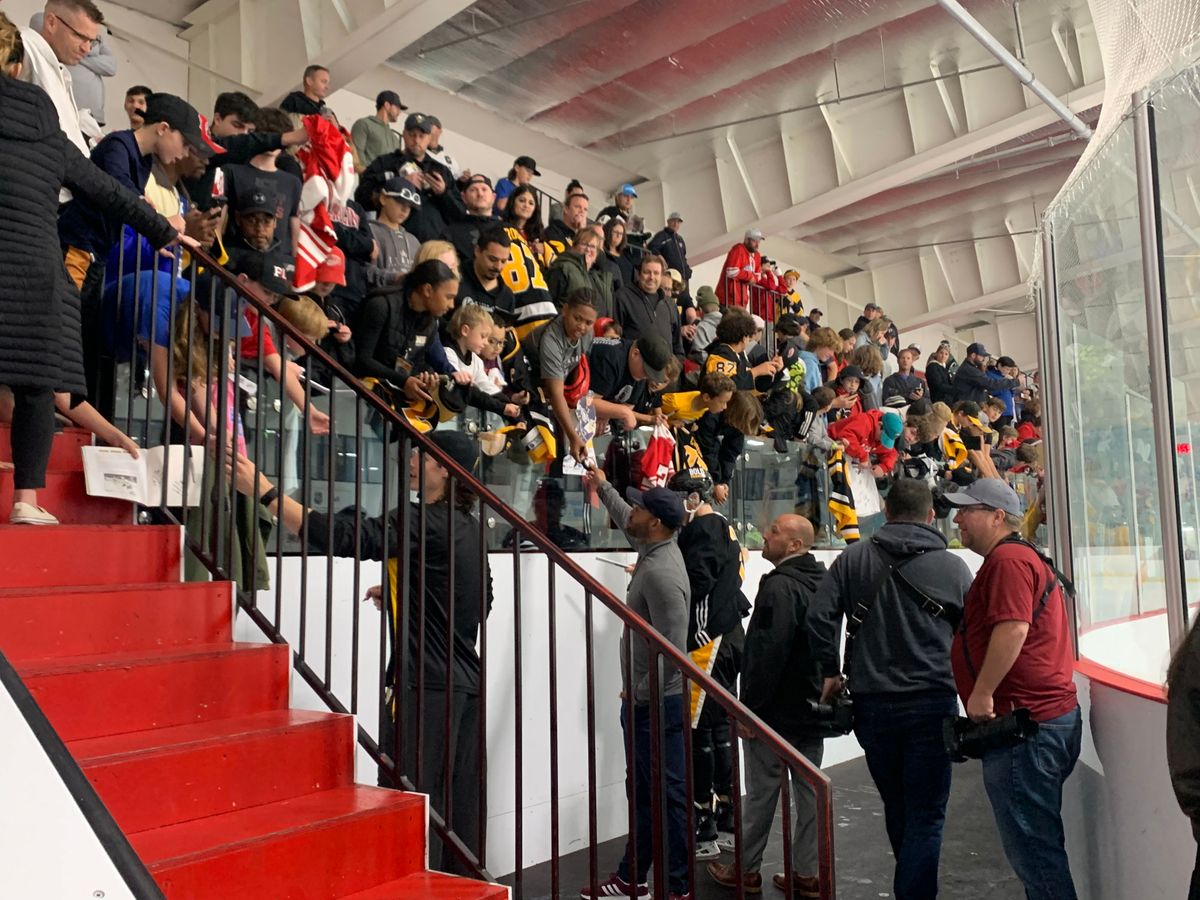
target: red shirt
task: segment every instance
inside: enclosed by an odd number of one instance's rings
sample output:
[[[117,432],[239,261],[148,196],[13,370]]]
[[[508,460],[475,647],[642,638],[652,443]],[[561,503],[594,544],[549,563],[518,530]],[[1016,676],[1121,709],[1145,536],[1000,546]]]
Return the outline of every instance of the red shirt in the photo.
[[[972,693],[976,679],[966,661],[964,639],[976,674],[982,668],[994,625],[1006,621],[1031,622],[1027,638],[1014,664],[994,692],[994,712],[999,717],[1022,707],[1029,708],[1034,721],[1047,721],[1069,713],[1077,704],[1073,678],[1074,652],[1061,586],[1056,583],[1035,623],[1034,608],[1053,575],[1030,547],[1014,542],[999,544],[988,554],[965,599],[963,626],[956,635],[952,648],[952,662],[955,680],[964,704]]]
[[[261,321],[257,311],[248,303],[243,306],[243,314],[250,329],[251,333],[240,341],[239,354],[242,360],[256,360],[258,355],[258,331],[262,329],[262,350],[264,358],[278,352],[273,339],[271,328]]]
[[[846,454],[865,464],[870,462],[870,458],[873,453],[878,464],[886,472],[890,472],[894,467],[898,457],[897,451],[883,446],[880,442],[880,422],[884,411],[876,409],[852,414],[829,424],[828,435],[832,440],[847,440]]]

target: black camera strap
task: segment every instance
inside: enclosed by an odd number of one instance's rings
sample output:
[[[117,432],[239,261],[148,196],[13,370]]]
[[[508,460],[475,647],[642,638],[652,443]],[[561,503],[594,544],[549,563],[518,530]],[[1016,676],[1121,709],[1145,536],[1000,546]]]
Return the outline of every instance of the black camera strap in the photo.
[[[894,574],[899,575],[901,569],[923,554],[919,553],[899,561],[880,546],[877,538],[872,538],[870,546],[874,549],[885,566],[872,582],[868,590],[860,595],[853,610],[847,616],[843,671],[848,684],[850,679],[854,646],[856,637],[872,607],[885,586]]]
[[[1029,549],[1042,563],[1048,574],[1047,583],[1033,609],[1031,619],[1031,629],[1038,620],[1045,609],[1056,586],[1061,585],[1065,604],[1067,596],[1075,598],[1075,589],[1072,581],[1061,572],[1049,557],[1044,554],[1034,545],[1014,532],[997,544],[1019,544]],[[978,679],[978,672],[972,659],[966,634],[966,619],[965,614],[959,624],[958,631],[961,637],[964,661],[972,679]]]

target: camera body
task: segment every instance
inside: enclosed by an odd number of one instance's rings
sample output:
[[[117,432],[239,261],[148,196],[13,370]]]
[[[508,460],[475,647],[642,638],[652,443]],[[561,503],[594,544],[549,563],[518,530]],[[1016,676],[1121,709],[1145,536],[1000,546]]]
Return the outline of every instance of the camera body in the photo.
[[[832,697],[829,703],[821,703],[817,701],[808,701],[809,710],[814,720],[832,735],[847,735],[853,730],[853,702],[851,697],[846,691]]]
[[[977,723],[962,717],[947,718],[943,723],[943,736],[946,749],[954,762],[964,762],[969,759],[980,759],[989,751],[1018,745],[1038,731],[1038,723],[1033,721],[1028,708],[1021,708],[1008,715],[995,718],[985,722]]]

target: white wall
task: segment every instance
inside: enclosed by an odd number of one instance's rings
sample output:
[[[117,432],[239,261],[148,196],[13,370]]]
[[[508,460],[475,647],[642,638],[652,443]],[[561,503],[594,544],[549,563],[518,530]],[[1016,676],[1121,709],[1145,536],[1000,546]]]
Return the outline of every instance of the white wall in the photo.
[[[103,897],[109,900],[133,900],[133,896],[9,693],[0,687],[0,731],[4,736],[3,764],[0,768],[0,793],[6,813],[0,823],[0,896],[33,900]]]
[[[550,859],[549,638],[546,557],[531,553],[522,557],[521,589],[524,786],[522,799],[525,866]],[[512,775],[515,771],[514,672],[511,662],[514,636],[512,555],[498,552],[490,557],[496,599],[486,632],[489,647],[487,737],[489,781],[488,800],[488,868],[498,876],[513,870],[516,799]],[[558,624],[558,695],[560,852],[564,854],[587,846],[587,708],[583,592],[572,580],[558,573],[555,598]],[[595,692],[598,828],[601,841],[626,833],[624,747],[618,718],[620,685],[619,622],[598,600],[594,606]],[[345,702],[349,700],[354,607],[359,607],[358,677],[360,724],[374,735],[377,731],[380,614],[353,594],[353,560],[334,559],[332,687]],[[309,558],[307,580],[307,659],[323,675],[326,559]],[[284,561],[283,632],[298,650],[300,590],[300,559],[288,558]],[[620,598],[626,593],[627,577],[621,569],[599,561],[599,556],[633,562],[632,552],[572,554],[572,558]],[[830,766],[862,755],[852,735],[826,742],[825,766]],[[299,677],[292,677],[293,705],[322,710],[325,706]],[[771,567],[753,552],[747,565],[746,594],[753,600],[760,576]],[[262,640],[258,629],[243,615],[238,616],[235,638],[239,640]],[[379,563],[363,563],[360,570],[361,590],[381,582]],[[362,750],[358,751],[358,780],[373,784],[376,769]],[[261,594],[266,609],[273,610],[274,594]],[[828,563],[837,552],[815,553]]]
[[[1165,750],[1166,704],[1141,698],[1076,675],[1084,724],[1084,743],[1078,766],[1065,787],[1063,813],[1072,871],[1079,896],[1091,900],[1177,900],[1184,897],[1197,852],[1190,825],[1175,801],[1167,770]]]

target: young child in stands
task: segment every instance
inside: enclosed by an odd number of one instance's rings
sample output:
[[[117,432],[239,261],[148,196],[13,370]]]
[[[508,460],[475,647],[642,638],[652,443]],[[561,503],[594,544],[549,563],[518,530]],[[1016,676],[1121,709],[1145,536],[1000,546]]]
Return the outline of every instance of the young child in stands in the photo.
[[[681,392],[663,393],[661,400],[661,411],[673,428],[697,421],[707,413],[720,416],[728,406],[736,390],[733,380],[726,375],[715,373],[708,373],[701,377],[697,390]]]
[[[455,311],[442,336],[442,340],[447,358],[457,371],[470,373],[471,377],[468,401],[469,405],[512,419],[518,418],[521,414],[521,406],[514,402],[507,402],[500,389],[488,375],[482,354],[487,351],[491,338],[496,330],[496,325],[490,313],[481,306],[471,303],[463,306]]]
[[[230,271],[257,287],[274,301],[280,313],[314,342],[319,341],[328,331],[328,320],[314,301],[296,296],[287,275],[293,268],[288,257],[275,253],[243,253],[232,261]],[[329,415],[307,402],[305,387],[300,379],[301,367],[293,361],[286,360],[274,341],[271,329],[265,327],[253,306],[245,304],[243,315],[249,326],[249,333],[239,343],[239,356],[251,375],[256,375],[261,342],[263,372],[280,383],[283,392],[297,409],[306,416],[310,431],[317,435],[328,435],[330,427]]]
[[[728,497],[729,483],[732,478],[736,461],[743,451],[746,437],[756,435],[760,432],[763,420],[762,406],[753,392],[737,390],[731,396],[727,406],[721,414],[705,413],[697,422],[694,437],[714,482],[714,498],[717,503],[724,503]]]

